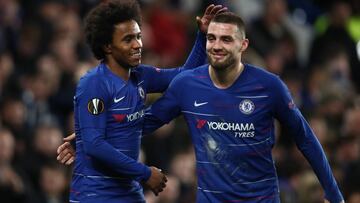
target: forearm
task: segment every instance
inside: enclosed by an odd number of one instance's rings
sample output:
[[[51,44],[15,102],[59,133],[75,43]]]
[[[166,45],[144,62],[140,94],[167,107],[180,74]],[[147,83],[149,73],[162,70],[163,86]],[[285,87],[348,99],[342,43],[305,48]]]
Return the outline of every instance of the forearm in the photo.
[[[274,110],[275,116],[294,138],[297,146],[302,153],[306,158],[312,167],[320,182],[325,192],[325,197],[332,202],[340,203],[343,198],[333,175],[325,154],[319,142],[299,110],[294,103],[289,90],[283,82],[277,78],[274,78],[270,85],[272,85],[271,89],[274,90],[273,99]]]
[[[169,123],[172,119],[176,118],[180,113],[180,106],[179,106],[177,97],[172,93],[174,91],[174,87],[170,86],[169,88],[161,98],[160,98],[152,105],[147,109],[146,110],[144,118],[143,130],[143,134],[148,134],[154,131],[159,128],[165,124]]]
[[[340,202],[344,199],[339,189],[335,179],[333,175],[329,164],[325,154],[319,142],[304,119],[302,117],[301,122],[301,128],[297,131],[305,136],[298,135],[296,139],[296,143],[299,149],[311,165],[321,184],[324,189],[325,193],[325,197],[331,202]]]
[[[198,30],[196,40],[192,49],[184,65],[183,64],[183,69],[193,69],[197,67],[205,64],[207,59],[206,50],[205,45],[206,47],[206,38],[205,34]]]
[[[144,164],[140,163],[133,159],[118,151],[111,145],[105,141],[102,137],[98,136],[94,137],[95,136],[86,136],[89,137],[93,137],[90,139],[83,139],[83,144],[85,153],[89,156],[95,159],[100,161],[109,166],[115,171],[122,175],[128,176],[138,181],[146,181],[150,176],[150,169],[146,166]],[[97,130],[92,129],[92,130],[88,129],[81,133],[86,133],[87,135],[92,134],[98,134]]]
[[[150,107],[146,112],[144,118],[143,131],[143,135],[145,135],[149,134],[153,132],[165,124],[167,124],[152,114]]]

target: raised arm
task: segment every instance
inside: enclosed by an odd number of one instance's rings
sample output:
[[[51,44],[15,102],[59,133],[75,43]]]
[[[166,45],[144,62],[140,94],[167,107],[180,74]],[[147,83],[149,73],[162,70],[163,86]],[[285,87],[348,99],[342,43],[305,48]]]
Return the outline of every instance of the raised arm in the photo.
[[[207,58],[205,46],[206,46],[206,34],[208,26],[212,18],[217,14],[223,12],[227,10],[227,8],[220,5],[216,5],[216,6],[212,4],[207,7],[202,17],[197,17],[196,20],[198,24],[199,30],[197,34],[196,40],[192,49],[184,65],[178,68],[161,68],[148,67],[144,66],[135,71],[139,71],[143,72],[140,74],[143,78],[145,87],[148,93],[161,92],[165,91],[173,78],[182,71],[188,69],[193,69],[206,63],[206,58]]]
[[[338,203],[343,202],[343,197],[339,189],[330,167],[328,161],[324,152],[321,145],[303,116],[295,105],[286,86],[280,80],[274,82],[275,87],[271,87],[275,90],[273,101],[274,101],[275,117],[280,121],[281,125],[288,129],[290,134],[294,137],[296,144],[298,148],[302,153],[308,161],[313,169],[319,180],[325,192],[325,199],[331,202]]]

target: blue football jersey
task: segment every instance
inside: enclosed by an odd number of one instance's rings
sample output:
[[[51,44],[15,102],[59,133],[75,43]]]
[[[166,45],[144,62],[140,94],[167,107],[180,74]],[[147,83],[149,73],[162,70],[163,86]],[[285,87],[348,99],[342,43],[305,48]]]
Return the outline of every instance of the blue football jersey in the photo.
[[[310,163],[325,190],[326,198],[332,202],[340,202],[342,197],[320,144],[307,123],[294,103],[287,88],[278,77],[262,69],[246,64],[242,73],[230,88],[222,89],[215,87],[209,75],[208,64],[195,69],[183,72],[174,79],[163,97],[153,104],[150,110],[146,113],[145,120],[144,132],[149,132],[163,124],[168,122],[182,113],[187,123],[195,149],[198,183],[197,202],[201,203],[208,202],[280,202],[278,181],[275,167],[271,152],[275,141],[274,128],[274,119],[278,119],[291,133],[298,147]]]
[[[188,59],[183,67],[171,69],[161,69],[145,65],[140,65],[132,70],[128,81],[123,80],[112,72],[103,62],[93,69],[80,79],[74,98],[74,109],[76,141],[76,157],[70,192],[70,202],[105,202],[109,203],[116,202],[145,202],[140,182],[147,180],[151,174],[150,168],[138,162],[143,125],[146,93],[163,92],[168,86],[173,78],[184,69],[194,68],[205,63],[206,59],[205,48],[205,35],[199,33],[193,49]]]

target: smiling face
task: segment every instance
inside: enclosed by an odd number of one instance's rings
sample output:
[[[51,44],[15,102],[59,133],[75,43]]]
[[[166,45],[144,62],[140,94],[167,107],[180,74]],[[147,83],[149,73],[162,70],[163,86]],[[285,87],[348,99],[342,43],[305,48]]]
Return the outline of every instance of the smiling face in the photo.
[[[137,22],[132,20],[120,23],[116,25],[114,30],[112,43],[106,46],[105,50],[107,58],[111,57],[122,67],[127,69],[135,67],[141,63],[141,51],[142,47],[141,32],[140,28]]]
[[[214,68],[218,70],[225,69],[229,67],[233,67],[240,63],[241,59],[241,53],[247,48],[248,40],[243,38],[242,34],[239,32],[238,28],[235,24],[225,23],[211,22],[208,28],[207,37],[206,49],[210,65]]]

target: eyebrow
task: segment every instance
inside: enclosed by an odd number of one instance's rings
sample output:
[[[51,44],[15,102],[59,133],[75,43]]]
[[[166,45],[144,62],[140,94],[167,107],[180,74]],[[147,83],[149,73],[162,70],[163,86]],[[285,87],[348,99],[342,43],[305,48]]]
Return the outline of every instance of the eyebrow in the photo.
[[[229,38],[233,39],[235,38],[231,35],[220,35],[219,38]],[[210,33],[206,34],[207,38],[208,36],[215,37],[215,34]]]
[[[140,32],[136,33],[133,33],[127,34],[121,38],[124,39],[130,37],[131,38],[135,37],[140,34],[142,33]]]

